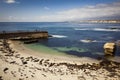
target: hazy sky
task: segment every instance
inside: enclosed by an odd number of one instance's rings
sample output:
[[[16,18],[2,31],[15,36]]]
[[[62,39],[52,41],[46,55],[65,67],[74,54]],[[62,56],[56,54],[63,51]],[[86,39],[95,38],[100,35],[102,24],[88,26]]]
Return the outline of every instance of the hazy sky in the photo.
[[[100,18],[105,19],[109,18],[110,19],[119,19],[120,17],[120,0],[0,0],[0,22],[52,22],[69,21],[77,20],[90,19],[98,19]]]

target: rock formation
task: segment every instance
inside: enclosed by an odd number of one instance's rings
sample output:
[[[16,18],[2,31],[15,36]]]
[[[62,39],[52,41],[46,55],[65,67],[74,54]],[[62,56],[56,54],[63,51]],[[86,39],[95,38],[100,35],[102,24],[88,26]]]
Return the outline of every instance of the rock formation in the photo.
[[[114,55],[116,45],[115,47],[115,43],[111,42],[106,42],[108,43],[105,43],[103,48],[104,48],[105,55]]]

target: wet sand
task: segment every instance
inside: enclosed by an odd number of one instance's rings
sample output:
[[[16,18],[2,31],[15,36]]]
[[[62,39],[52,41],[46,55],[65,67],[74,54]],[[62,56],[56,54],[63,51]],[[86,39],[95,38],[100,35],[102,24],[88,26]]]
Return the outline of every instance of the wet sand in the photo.
[[[52,55],[41,53],[36,52],[29,49],[23,46],[24,45],[20,42],[4,40],[0,40],[0,80],[120,80],[120,63],[107,60],[98,60],[100,61],[93,59],[84,57],[82,58],[75,57],[69,56],[60,56]]]

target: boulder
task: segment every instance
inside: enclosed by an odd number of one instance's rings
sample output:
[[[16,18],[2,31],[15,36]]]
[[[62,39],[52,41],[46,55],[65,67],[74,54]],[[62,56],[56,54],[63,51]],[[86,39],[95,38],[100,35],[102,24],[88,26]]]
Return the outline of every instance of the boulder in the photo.
[[[115,43],[111,42],[106,42],[108,43],[105,43],[103,48],[104,48],[105,55],[114,55],[115,51],[115,47],[116,47]]]

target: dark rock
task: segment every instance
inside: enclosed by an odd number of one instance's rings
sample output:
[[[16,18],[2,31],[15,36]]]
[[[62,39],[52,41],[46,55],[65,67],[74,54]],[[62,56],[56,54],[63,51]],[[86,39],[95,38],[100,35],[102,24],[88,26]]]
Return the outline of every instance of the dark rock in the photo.
[[[104,60],[99,63],[101,67],[105,69],[110,72],[116,72],[115,68],[116,69],[120,67],[120,63],[112,61],[106,60]]]
[[[35,58],[34,61],[35,62],[39,62],[39,59]]]
[[[26,78],[28,78],[27,76]]]
[[[20,58],[20,54],[16,54],[15,57],[16,58]]]
[[[39,63],[41,66],[44,59],[41,59]]]
[[[27,64],[27,61],[22,61],[23,64]]]
[[[24,57],[19,58],[22,59],[24,59]]]
[[[3,72],[6,73],[6,71],[10,68],[4,68]]]
[[[3,80],[2,76],[0,76],[0,80]]]
[[[3,77],[1,76],[0,76],[1,79]]]
[[[56,64],[54,63],[50,63],[49,67],[51,67]]]
[[[19,78],[19,80],[25,80],[23,78]]]
[[[32,74],[31,77],[34,77]]]
[[[12,62],[9,63],[12,64],[16,63],[16,61],[12,61]]]
[[[78,76],[78,80],[86,80],[84,76]]]
[[[45,77],[47,76],[45,74],[41,74]]]

